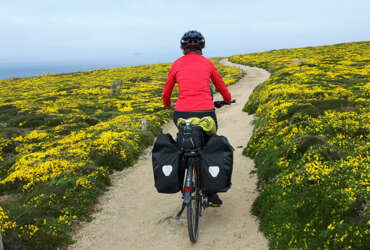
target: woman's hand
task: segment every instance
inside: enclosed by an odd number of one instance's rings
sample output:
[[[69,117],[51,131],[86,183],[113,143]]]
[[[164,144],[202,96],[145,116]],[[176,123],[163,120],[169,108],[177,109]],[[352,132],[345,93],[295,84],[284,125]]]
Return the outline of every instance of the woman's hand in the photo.
[[[175,108],[175,104],[171,102],[170,106],[166,107],[167,108],[171,110],[174,110]]]

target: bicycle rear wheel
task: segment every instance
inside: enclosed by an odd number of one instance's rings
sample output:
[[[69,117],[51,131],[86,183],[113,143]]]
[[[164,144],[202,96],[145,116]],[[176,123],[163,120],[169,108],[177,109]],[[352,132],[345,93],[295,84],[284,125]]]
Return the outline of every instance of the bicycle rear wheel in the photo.
[[[193,171],[192,184],[192,188],[194,191],[194,195],[192,195],[191,200],[187,206],[187,215],[188,231],[190,239],[194,244],[197,240],[198,236],[199,223],[199,219],[201,207],[201,200],[202,200],[198,183],[196,178],[198,176],[196,168],[193,168],[194,172]]]

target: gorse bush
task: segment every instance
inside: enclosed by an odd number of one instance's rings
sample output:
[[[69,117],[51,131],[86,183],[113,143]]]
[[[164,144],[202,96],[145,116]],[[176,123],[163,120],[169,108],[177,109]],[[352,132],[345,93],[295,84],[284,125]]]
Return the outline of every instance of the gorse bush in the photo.
[[[110,182],[109,174],[114,170],[120,170],[134,164],[142,150],[153,142],[154,136],[160,132],[160,126],[169,120],[171,112],[163,108],[161,98],[163,85],[171,64],[158,64],[142,66],[90,71],[70,74],[50,75],[27,78],[0,80],[0,224],[6,249],[51,249],[71,242],[69,234],[72,223],[83,220],[90,220],[88,207],[96,202],[98,196]],[[239,70],[216,64],[229,85],[242,77]],[[150,125],[144,132],[141,128],[141,122],[145,117]],[[117,81],[116,91],[112,91],[112,81]]]
[[[369,162],[370,142],[369,138],[370,126],[370,42],[359,42],[307,48],[277,50],[261,53],[232,56],[231,61],[238,63],[262,67],[272,72],[271,78],[256,88],[245,107],[245,111],[256,114],[257,118],[253,136],[245,150],[245,154],[255,159],[261,193],[254,203],[251,211],[261,219],[261,228],[270,240],[270,249],[366,249],[369,241],[370,209],[370,166]]]

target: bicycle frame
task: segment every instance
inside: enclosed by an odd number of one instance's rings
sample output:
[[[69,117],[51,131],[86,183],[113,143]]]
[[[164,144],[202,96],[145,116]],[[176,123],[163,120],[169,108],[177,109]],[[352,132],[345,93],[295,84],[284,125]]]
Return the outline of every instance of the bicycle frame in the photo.
[[[194,150],[184,152],[182,160],[183,164],[181,165],[187,168],[183,187],[182,191],[183,195],[183,202],[182,207],[180,211],[176,216],[175,218],[178,219],[180,218],[186,206],[191,202],[193,198],[192,194],[195,190],[195,187],[198,187],[198,191],[196,192],[196,195],[200,195],[205,196],[202,194],[197,194],[198,193],[202,191],[200,189],[201,185],[199,175],[200,169],[199,158],[200,156],[197,148]],[[197,174],[197,183],[193,183],[193,177],[195,171]]]
[[[185,161],[187,165],[188,168],[185,180],[184,187],[184,203],[187,204],[190,202],[192,197],[192,193],[197,185],[199,188],[199,178],[195,178],[198,183],[193,183],[193,176],[195,172],[199,174],[199,164],[195,163],[198,159],[199,155],[200,154],[195,151],[190,151],[189,153],[185,153],[185,157],[186,157]]]

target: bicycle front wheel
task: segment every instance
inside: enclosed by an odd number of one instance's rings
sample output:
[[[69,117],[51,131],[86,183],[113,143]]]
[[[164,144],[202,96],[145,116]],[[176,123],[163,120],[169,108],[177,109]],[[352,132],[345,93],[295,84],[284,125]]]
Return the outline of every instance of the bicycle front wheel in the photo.
[[[197,240],[198,236],[199,222],[199,218],[201,206],[201,196],[199,188],[197,184],[197,180],[196,179],[198,175],[197,174],[195,168],[194,169],[193,180],[192,182],[194,191],[191,200],[187,206],[187,215],[188,231],[190,239],[194,244]]]

